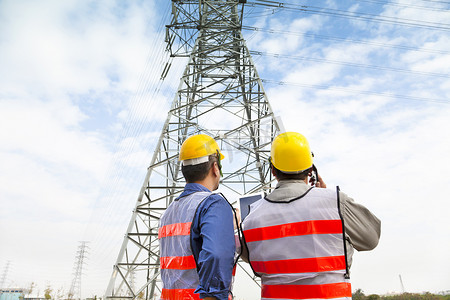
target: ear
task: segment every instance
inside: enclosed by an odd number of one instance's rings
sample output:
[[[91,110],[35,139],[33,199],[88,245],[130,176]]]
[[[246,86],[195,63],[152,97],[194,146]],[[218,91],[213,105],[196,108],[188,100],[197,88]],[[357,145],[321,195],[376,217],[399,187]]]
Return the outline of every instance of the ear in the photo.
[[[271,163],[270,168],[271,166],[271,171],[273,176],[276,177],[276,174],[274,170],[274,167]]]
[[[214,163],[211,169],[212,169],[213,174],[217,177],[220,177],[220,170],[217,162],[214,162]]]

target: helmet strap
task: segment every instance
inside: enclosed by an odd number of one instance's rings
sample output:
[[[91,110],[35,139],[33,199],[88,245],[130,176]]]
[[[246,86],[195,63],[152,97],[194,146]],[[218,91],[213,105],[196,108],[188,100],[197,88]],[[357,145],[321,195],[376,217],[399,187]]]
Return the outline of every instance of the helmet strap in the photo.
[[[221,162],[221,157],[220,153],[218,149],[216,149],[217,158],[217,162],[219,169],[221,177],[223,177],[222,167]]]

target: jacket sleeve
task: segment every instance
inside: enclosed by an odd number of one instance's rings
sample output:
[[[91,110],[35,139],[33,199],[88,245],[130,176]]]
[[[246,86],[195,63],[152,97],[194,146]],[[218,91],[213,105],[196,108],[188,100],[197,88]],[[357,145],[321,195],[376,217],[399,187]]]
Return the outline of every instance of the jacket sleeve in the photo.
[[[346,234],[350,242],[355,249],[359,251],[365,251],[374,249],[377,245],[379,241],[381,232],[381,221],[364,206],[355,202],[355,201],[344,193],[340,192],[341,208],[343,215]]]
[[[199,279],[199,285],[194,293],[199,293],[201,298],[208,297],[214,297],[226,300],[230,291],[234,261],[235,243],[232,208],[228,202],[218,195],[212,195],[210,199],[206,199],[199,209],[198,216],[199,241],[195,241],[199,250],[197,262]]]

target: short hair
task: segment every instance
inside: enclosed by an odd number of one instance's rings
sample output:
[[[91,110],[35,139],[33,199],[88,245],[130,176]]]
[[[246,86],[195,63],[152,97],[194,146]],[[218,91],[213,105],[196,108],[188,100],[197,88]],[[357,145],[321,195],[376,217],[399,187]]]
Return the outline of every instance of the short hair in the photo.
[[[300,173],[296,174],[291,174],[285,173],[276,168],[273,164],[271,164],[274,171],[275,175],[278,180],[284,180],[288,179],[295,180],[302,180],[306,179],[311,171],[311,168],[309,168]]]
[[[209,160],[206,162],[194,165],[192,165],[182,166],[181,170],[184,177],[187,183],[192,183],[200,181],[206,178],[214,163],[214,162],[218,162],[218,160],[216,154],[212,154],[214,155],[209,155]]]

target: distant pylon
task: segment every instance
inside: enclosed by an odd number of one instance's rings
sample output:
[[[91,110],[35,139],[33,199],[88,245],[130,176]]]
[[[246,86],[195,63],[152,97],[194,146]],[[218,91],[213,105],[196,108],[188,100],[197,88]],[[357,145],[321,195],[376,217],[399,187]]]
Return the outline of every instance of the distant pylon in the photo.
[[[401,275],[399,275],[400,282],[402,291],[402,293],[405,293],[405,290]]]
[[[3,271],[2,276],[0,280],[0,288],[6,288],[5,284],[6,282],[7,276],[9,269],[10,265],[10,261],[7,261]]]
[[[223,176],[220,189],[228,196],[260,192],[267,192],[271,189],[272,177],[269,164],[270,144],[276,133],[280,131],[279,122],[275,119],[261,82],[241,32],[244,0],[192,0],[180,1],[172,0],[172,22],[167,26],[166,39],[171,57],[188,56],[189,59],[158,142],[134,210],[105,295],[105,299],[158,299],[161,292],[159,265],[158,222],[167,207],[182,191],[185,183],[180,171],[178,152],[183,141],[190,135],[204,133],[214,137],[218,142],[226,157],[223,163]],[[163,72],[163,79],[165,75],[168,64]]]
[[[82,272],[83,266],[87,257],[88,242],[86,241],[80,241],[80,246],[79,244],[78,249],[75,257],[74,270],[74,277],[71,284],[68,295],[68,299],[77,299],[74,297],[76,292],[78,295],[78,299],[81,299],[81,282]]]

